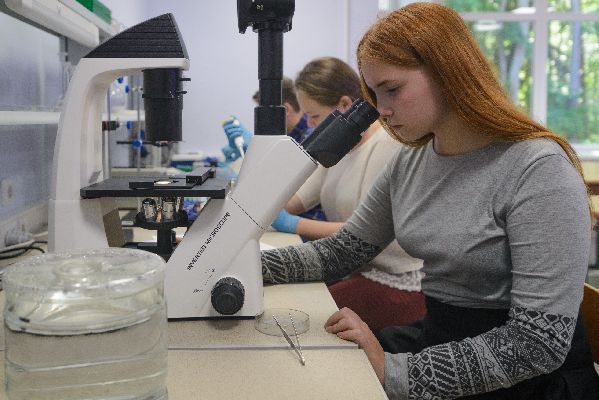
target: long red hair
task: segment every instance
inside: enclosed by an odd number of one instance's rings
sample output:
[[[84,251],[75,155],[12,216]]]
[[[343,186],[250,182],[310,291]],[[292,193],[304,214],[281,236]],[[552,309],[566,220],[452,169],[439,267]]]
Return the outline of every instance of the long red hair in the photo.
[[[362,72],[361,63],[365,60],[372,60],[402,67],[424,67],[432,78],[439,86],[450,108],[467,124],[483,135],[507,141],[516,141],[544,137],[555,141],[563,148],[573,165],[584,179],[580,160],[567,140],[555,134],[541,124],[533,120],[517,107],[513,103],[501,85],[484,55],[460,15],[450,8],[434,3],[411,3],[395,11],[376,22],[364,35],[360,42],[357,50],[358,64],[362,89],[367,99],[376,105],[376,99],[373,92],[366,86]],[[392,131],[384,120],[380,121],[391,135],[401,142],[413,146],[420,146],[432,139],[431,134],[415,142],[407,142]]]

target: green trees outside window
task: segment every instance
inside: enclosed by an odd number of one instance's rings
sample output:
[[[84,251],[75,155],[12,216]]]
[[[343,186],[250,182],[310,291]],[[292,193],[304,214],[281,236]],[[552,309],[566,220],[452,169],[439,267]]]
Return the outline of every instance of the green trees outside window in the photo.
[[[571,22],[551,21],[549,27],[549,47],[547,123],[552,130],[568,138],[572,143],[587,144],[599,143],[599,23],[575,21]]]
[[[445,0],[444,4],[461,13],[487,57],[492,63],[498,76],[512,99],[555,132],[567,138],[580,149],[587,145],[599,145],[599,0]],[[414,0],[387,0],[386,3],[390,10],[404,5]]]

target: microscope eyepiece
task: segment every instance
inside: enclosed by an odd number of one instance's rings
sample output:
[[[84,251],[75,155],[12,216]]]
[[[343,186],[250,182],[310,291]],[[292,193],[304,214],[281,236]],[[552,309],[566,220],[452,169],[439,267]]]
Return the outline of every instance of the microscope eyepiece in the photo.
[[[361,140],[361,135],[379,116],[378,111],[369,103],[362,99],[357,99],[344,114],[336,110],[332,112],[314,131],[308,138],[301,143],[308,153],[320,163],[327,168],[333,166],[351,150]]]
[[[355,124],[360,127],[362,131],[366,130],[380,115],[376,109],[369,103],[363,99],[357,99],[350,108],[344,115],[347,119]]]

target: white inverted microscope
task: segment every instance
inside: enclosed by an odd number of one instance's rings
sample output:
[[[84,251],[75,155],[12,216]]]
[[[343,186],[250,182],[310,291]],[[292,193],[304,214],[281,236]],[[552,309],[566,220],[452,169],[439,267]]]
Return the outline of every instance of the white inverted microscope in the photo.
[[[98,47],[80,61],[70,84],[56,142],[49,223],[49,246],[51,251],[111,246],[106,235],[114,227],[116,206],[111,197],[201,196],[212,197],[195,221],[189,225],[184,211],[179,210],[170,221],[144,221],[143,210],[136,217],[139,226],[158,230],[158,246],[150,249],[167,259],[165,288],[169,318],[228,317],[253,317],[263,312],[263,290],[259,240],[288,200],[314,171],[319,163],[326,167],[334,165],[358,143],[362,132],[379,117],[377,111],[365,100],[357,100],[346,113],[334,112],[301,144],[286,135],[285,110],[281,103],[283,33],[291,29],[295,0],[238,0],[239,31],[243,34],[249,25],[258,33],[260,105],[255,108],[254,136],[247,152],[235,186],[229,191],[228,183],[203,170],[186,177],[152,178],[126,182],[121,178],[102,179],[101,109],[106,89],[116,77],[143,71],[147,134],[155,141],[181,141],[181,112],[182,108],[181,71],[188,69],[189,60],[173,16],[168,14],[147,21],[121,33]],[[173,242],[170,229],[175,226],[189,226],[185,236],[177,246]]]

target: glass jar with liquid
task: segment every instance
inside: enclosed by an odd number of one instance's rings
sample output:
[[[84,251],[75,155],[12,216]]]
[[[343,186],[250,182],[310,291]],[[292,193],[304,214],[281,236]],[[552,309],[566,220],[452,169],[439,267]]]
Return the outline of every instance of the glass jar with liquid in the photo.
[[[110,248],[95,250],[84,250],[38,256],[10,266],[2,277],[6,300],[4,312],[5,320],[5,352],[6,392],[10,400],[133,399],[155,400],[167,398],[165,381],[167,368],[167,320],[163,288],[165,263],[159,256],[139,250]]]

